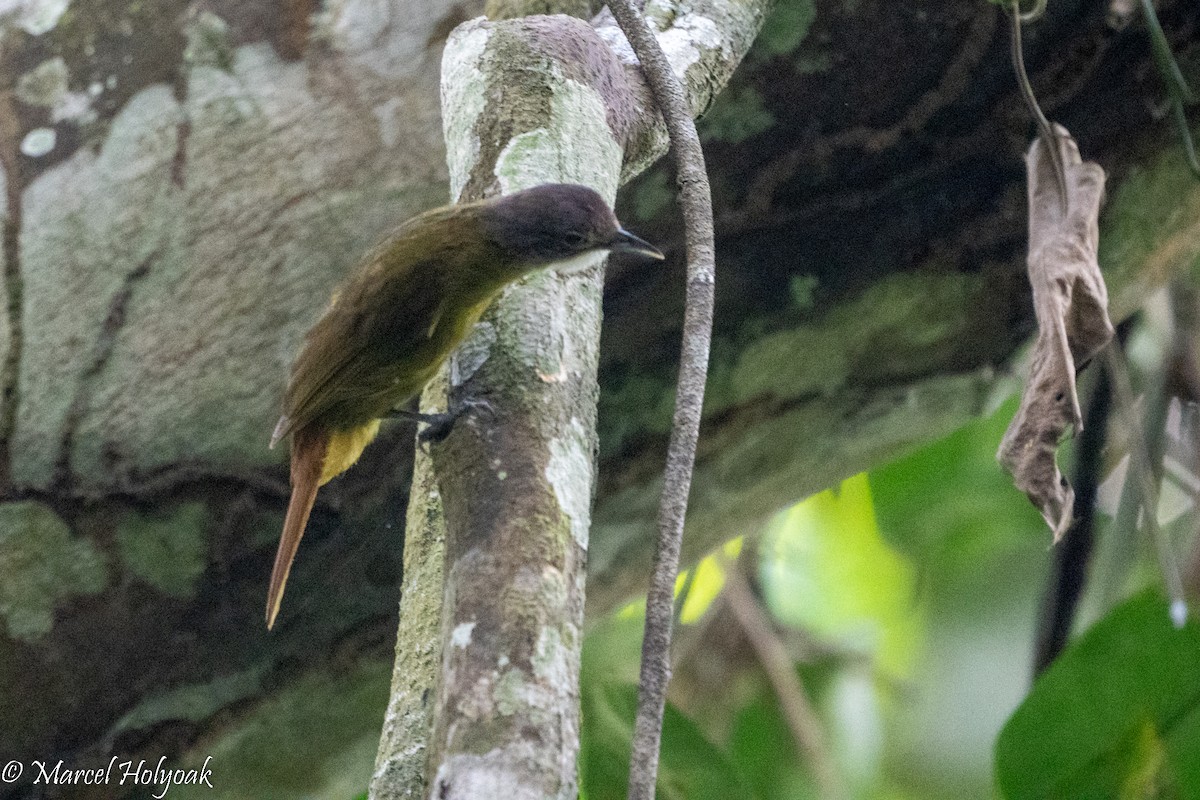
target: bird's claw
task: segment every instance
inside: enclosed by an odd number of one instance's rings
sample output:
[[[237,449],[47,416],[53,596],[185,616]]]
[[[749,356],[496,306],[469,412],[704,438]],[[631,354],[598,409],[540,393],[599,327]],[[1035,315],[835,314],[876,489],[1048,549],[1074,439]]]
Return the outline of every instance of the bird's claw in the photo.
[[[448,437],[458,419],[471,411],[482,411],[488,413],[490,417],[495,415],[495,409],[487,400],[480,398],[467,398],[453,403],[447,412],[438,414],[424,414],[419,421],[425,423],[425,428],[419,432],[417,438],[419,442],[427,452],[429,444],[439,444]]]

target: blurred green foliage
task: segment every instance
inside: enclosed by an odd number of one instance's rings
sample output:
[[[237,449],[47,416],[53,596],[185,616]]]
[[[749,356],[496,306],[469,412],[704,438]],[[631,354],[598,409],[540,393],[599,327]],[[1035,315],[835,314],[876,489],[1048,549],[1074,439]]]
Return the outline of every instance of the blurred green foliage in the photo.
[[[580,766],[583,800],[621,800],[627,796],[628,756],[631,745],[631,724],[637,705],[637,687],[629,683],[598,681],[589,685],[583,695],[583,714],[585,719]],[[664,740],[671,740],[671,746],[663,749],[659,766],[658,797],[664,800],[725,800],[752,796],[731,757],[708,741],[697,725],[673,707],[668,707],[664,717]]]
[[[766,107],[760,94],[752,86],[734,88],[722,94],[720,102],[715,103],[705,116],[697,122],[701,141],[724,141],[735,145],[776,125],[776,119]]]
[[[1086,633],[1040,677],[1029,696],[1006,725],[996,745],[997,778],[1007,800],[1037,800],[1057,798],[1200,798],[1200,626],[1194,620],[1178,630],[1171,625],[1166,602],[1155,592],[1149,590],[1124,603]]]
[[[781,514],[766,535],[761,568],[765,600],[779,622],[805,630],[824,641],[867,657],[892,679],[906,676],[919,640],[920,622],[913,605],[914,572],[909,562],[881,538],[867,475],[863,474],[843,482],[838,492],[825,491]]]
[[[811,645],[795,672],[822,724],[830,755],[850,799],[927,800],[993,797],[991,753],[999,729],[1027,691],[1037,601],[1045,577],[1050,541],[1040,517],[998,467],[993,454],[1016,405],[1009,402],[994,415],[870,474],[859,475],[780,514],[753,543],[759,560],[756,578],[765,606],[785,633],[791,629]],[[752,800],[801,800],[819,797],[809,767],[799,755],[773,689],[760,675],[750,652],[751,675],[730,675],[719,697],[672,696],[693,715],[690,720],[671,704],[663,745],[664,774],[686,797],[708,797],[710,787]],[[585,642],[582,783],[587,798],[623,797],[634,706],[642,606],[634,605],[596,627]],[[723,583],[719,566],[711,560],[701,564],[685,606],[684,621],[702,625]],[[680,774],[697,768],[703,761],[699,787]]]

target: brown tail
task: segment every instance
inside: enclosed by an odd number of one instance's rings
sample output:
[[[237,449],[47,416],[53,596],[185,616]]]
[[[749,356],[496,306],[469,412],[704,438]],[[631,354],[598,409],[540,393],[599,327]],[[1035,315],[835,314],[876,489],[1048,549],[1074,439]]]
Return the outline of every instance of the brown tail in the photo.
[[[266,609],[266,622],[268,630],[272,627],[279,610],[288,575],[306,526],[320,483],[329,437],[328,432],[306,428],[294,431],[292,439],[291,458],[291,476],[292,492],[269,586]]]

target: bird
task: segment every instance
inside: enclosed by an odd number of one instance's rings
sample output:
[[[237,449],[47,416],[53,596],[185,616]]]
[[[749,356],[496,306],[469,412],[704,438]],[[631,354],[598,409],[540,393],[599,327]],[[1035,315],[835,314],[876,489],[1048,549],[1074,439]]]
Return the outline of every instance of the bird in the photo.
[[[547,267],[568,273],[591,265],[597,253],[622,252],[660,261],[665,256],[654,246],[624,229],[607,203],[593,188],[574,184],[545,184],[506,195],[433,209],[400,224],[360,260],[307,335],[292,366],[283,401],[283,411],[271,438],[271,448],[290,435],[290,498],[268,589],[265,624],[272,629],[279,611],[287,579],[320,486],[350,468],[378,433],[382,420],[391,416],[415,417],[447,429],[462,409],[443,415],[419,415],[399,408],[418,395],[506,285]]]

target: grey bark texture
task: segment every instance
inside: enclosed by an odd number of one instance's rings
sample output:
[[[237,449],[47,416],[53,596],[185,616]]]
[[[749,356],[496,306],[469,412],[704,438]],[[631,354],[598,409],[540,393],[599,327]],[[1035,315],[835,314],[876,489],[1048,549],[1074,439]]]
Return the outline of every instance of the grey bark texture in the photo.
[[[426,796],[429,745],[434,721],[435,693],[441,676],[441,637],[446,550],[444,512],[431,459],[416,458],[406,518],[401,591],[402,602],[389,697],[370,787],[371,799],[421,798]],[[447,384],[444,370],[423,395],[424,410],[433,412],[446,406]]]

